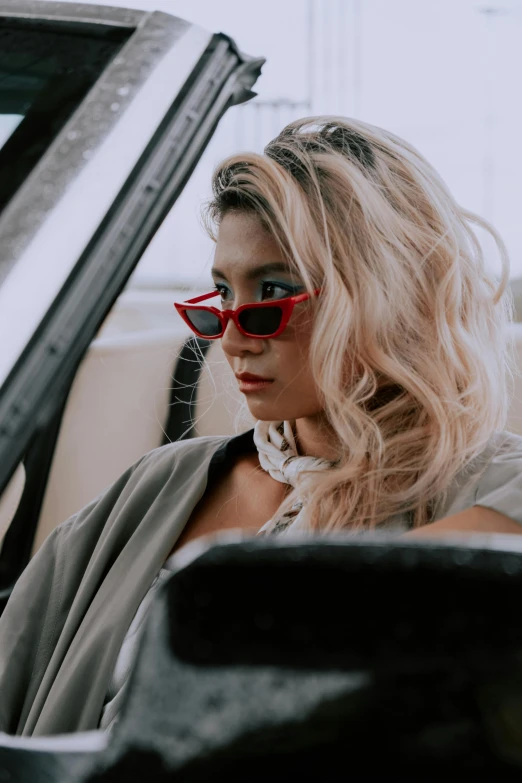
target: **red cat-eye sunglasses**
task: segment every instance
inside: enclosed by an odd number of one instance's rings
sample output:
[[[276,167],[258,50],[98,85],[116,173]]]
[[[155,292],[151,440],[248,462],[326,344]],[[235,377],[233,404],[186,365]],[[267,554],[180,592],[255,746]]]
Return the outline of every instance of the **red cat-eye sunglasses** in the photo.
[[[232,319],[239,332],[245,336],[263,339],[274,338],[280,335],[287,325],[295,305],[308,299],[311,295],[306,293],[280,299],[242,305],[234,310],[222,310],[209,306],[200,306],[198,303],[219,295],[219,291],[212,292],[191,299],[184,303],[174,303],[176,310],[191,329],[200,337],[208,339],[216,339],[223,336],[229,319]],[[319,294],[321,288],[314,290],[313,295]]]

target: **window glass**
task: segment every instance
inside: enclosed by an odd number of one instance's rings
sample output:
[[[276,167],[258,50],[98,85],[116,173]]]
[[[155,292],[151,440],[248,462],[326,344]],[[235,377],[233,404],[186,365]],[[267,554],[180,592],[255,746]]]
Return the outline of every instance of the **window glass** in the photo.
[[[129,35],[129,31],[116,28],[107,32],[106,27],[97,32],[91,27],[70,24],[61,26],[29,21],[24,22],[7,18],[0,21],[0,213],[17,190]]]
[[[23,119],[23,114],[12,114],[6,113],[4,114],[0,114],[0,148],[2,147]]]

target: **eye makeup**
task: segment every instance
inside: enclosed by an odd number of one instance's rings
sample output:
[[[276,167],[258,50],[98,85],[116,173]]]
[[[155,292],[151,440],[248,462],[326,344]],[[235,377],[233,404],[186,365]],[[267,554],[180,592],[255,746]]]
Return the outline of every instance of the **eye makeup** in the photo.
[[[300,292],[303,288],[303,286],[293,286],[287,283],[280,282],[275,280],[264,280],[259,281],[260,293],[261,295],[259,299],[257,296],[251,301],[264,301],[266,298],[275,300],[293,296]],[[227,286],[222,283],[216,283],[214,288],[221,293],[221,297],[222,301],[229,301],[233,298],[231,294],[231,290]],[[272,288],[279,292],[277,295],[273,296],[264,297],[263,294],[266,290],[266,288]]]

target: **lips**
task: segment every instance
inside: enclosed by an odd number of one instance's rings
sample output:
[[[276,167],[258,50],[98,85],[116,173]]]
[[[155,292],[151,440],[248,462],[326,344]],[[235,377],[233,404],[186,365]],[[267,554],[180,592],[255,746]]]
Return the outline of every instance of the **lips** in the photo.
[[[239,391],[245,394],[255,394],[261,392],[265,389],[269,388],[274,381],[274,379],[265,378],[261,376],[245,372],[243,373],[236,374],[236,379],[237,377]]]
[[[238,380],[248,382],[254,383],[269,382],[274,379],[267,378],[249,373],[245,373],[241,373],[234,375]]]

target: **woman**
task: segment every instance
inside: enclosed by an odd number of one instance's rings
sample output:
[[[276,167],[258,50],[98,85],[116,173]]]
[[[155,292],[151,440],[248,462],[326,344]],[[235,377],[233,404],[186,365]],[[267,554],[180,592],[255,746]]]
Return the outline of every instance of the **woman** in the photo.
[[[458,206],[434,170],[414,148],[389,132],[356,120],[321,116],[292,123],[260,154],[235,155],[224,162],[213,176],[214,197],[207,211],[209,231],[217,226],[213,293],[176,307],[197,334],[219,339],[257,423],[254,430],[235,437],[205,437],[173,443],[148,453],[86,507],[56,529],[22,575],[0,621],[0,730],[10,733],[45,735],[113,726],[119,713],[141,626],[154,591],[172,567],[170,556],[191,540],[232,527],[251,535],[389,529],[411,536],[484,531],[514,533],[522,532],[522,438],[504,431],[509,402],[507,379],[515,368],[506,328],[513,315],[513,301],[506,287],[509,268],[504,244],[490,225]],[[503,273],[499,291],[486,266],[471,224],[480,225],[494,237],[502,257]]]

